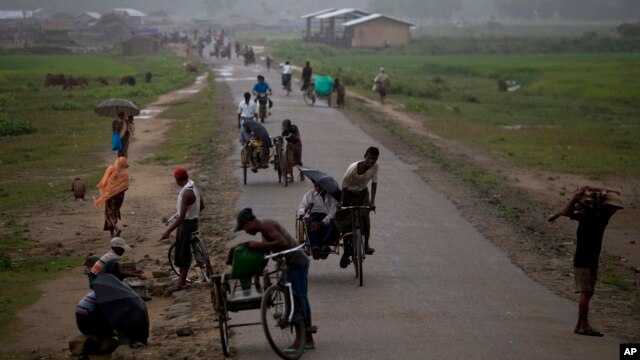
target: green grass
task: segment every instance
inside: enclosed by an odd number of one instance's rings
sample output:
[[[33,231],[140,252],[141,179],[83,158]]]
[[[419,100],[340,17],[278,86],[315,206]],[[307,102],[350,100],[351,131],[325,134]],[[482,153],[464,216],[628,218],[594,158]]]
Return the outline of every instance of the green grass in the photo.
[[[85,55],[60,55],[50,56],[28,55],[10,55],[0,56],[0,102],[3,113],[17,123],[28,124],[34,129],[31,133],[15,136],[5,136],[0,144],[0,211],[9,209],[31,202],[66,195],[71,180],[77,176],[81,177],[89,184],[97,182],[105,167],[102,161],[96,159],[96,154],[110,148],[111,119],[96,115],[92,109],[104,99],[115,97],[129,98],[141,108],[161,94],[193,83],[195,75],[184,72],[182,59],[163,53],[158,55],[126,57]],[[43,81],[46,73],[62,73],[75,76],[86,76],[89,80],[89,85],[83,89],[63,90],[59,87],[43,87]],[[122,75],[134,75],[137,80],[137,86],[122,86],[117,83]],[[107,86],[101,86],[94,80],[98,76],[106,76],[111,83]],[[144,73],[148,71],[152,72],[153,78],[150,83],[144,83]]]
[[[391,78],[390,98],[405,104],[407,110],[427,116],[426,128],[439,135],[468,142],[499,154],[517,164],[532,168],[597,176],[610,175],[640,177],[640,168],[637,161],[640,156],[640,53],[549,54],[515,55],[420,55],[399,51],[347,50],[306,45],[300,42],[279,42],[275,52],[278,57],[293,59],[298,64],[305,60],[310,60],[317,74],[339,77],[350,89],[375,99],[371,86],[379,67],[384,66]],[[500,92],[497,84],[499,79],[517,81],[523,88],[514,92]]]
[[[133,74],[142,79],[143,72],[150,71],[154,74],[151,84],[139,84],[134,88],[114,84],[104,88],[92,82],[85,90],[65,92],[58,88],[45,88],[41,86],[43,68],[48,58],[33,56],[0,56],[0,63],[9,65],[3,71],[4,81],[0,81],[4,101],[12,105],[9,114],[33,125],[37,131],[25,135],[5,136],[0,144],[0,213],[4,220],[0,225],[0,336],[7,336],[15,324],[15,312],[37,301],[41,295],[36,285],[66,274],[65,270],[77,266],[83,261],[79,258],[44,258],[27,256],[32,245],[28,227],[18,221],[14,214],[19,213],[23,205],[37,206],[43,209],[52,207],[57,197],[68,196],[70,181],[78,175],[89,184],[96,184],[107,165],[98,157],[110,143],[111,119],[95,115],[92,109],[102,97],[128,97],[141,107],[165,92],[192,84],[195,76],[184,71],[181,59],[164,54],[156,57],[119,57],[69,56],[51,57],[51,64],[56,64],[51,72],[62,72],[75,69],[74,75],[87,75],[93,69],[92,64],[97,63],[106,75],[116,80],[121,74]],[[216,142],[218,123],[211,119],[213,83],[210,79],[209,87],[192,97],[175,103],[163,116],[175,119],[161,153],[150,161],[167,164],[194,162],[205,155]],[[21,67],[20,62],[30,63]],[[69,106],[54,106],[65,103]]]

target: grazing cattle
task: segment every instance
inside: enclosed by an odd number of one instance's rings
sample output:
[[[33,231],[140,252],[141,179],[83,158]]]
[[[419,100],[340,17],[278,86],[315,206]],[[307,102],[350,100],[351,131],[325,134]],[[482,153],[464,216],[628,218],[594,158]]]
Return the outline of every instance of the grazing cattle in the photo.
[[[83,86],[88,85],[88,82],[86,78],[81,76],[79,77],[69,77],[63,87],[63,89],[71,89],[76,86]]]
[[[152,77],[152,73],[150,72],[146,72],[145,75],[145,82],[148,83],[151,81]]]
[[[106,77],[102,76],[98,76],[97,78],[97,82],[102,85],[109,85],[109,83]]]
[[[128,85],[135,86],[136,82],[135,78],[132,76],[124,76],[121,78],[120,85]]]
[[[197,66],[190,62],[187,62],[186,65],[186,70],[187,72],[191,72],[196,73],[197,71]]]
[[[57,85],[63,86],[66,84],[66,80],[64,75],[62,74],[50,74],[50,73],[46,75],[44,83],[44,86],[59,86]]]

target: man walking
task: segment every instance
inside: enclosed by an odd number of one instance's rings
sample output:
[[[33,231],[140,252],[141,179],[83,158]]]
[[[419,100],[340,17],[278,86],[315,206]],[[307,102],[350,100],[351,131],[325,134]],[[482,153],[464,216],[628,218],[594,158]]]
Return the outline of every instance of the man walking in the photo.
[[[593,295],[597,278],[598,266],[604,231],[610,219],[616,211],[623,208],[621,202],[618,197],[619,193],[615,191],[585,186],[576,191],[559,212],[550,217],[548,221],[553,221],[562,215],[578,222],[576,248],[574,259],[574,271],[576,287],[576,292],[580,293],[578,320],[573,332],[580,335],[603,337],[604,334],[592,328],[589,323],[588,318],[589,302]]]

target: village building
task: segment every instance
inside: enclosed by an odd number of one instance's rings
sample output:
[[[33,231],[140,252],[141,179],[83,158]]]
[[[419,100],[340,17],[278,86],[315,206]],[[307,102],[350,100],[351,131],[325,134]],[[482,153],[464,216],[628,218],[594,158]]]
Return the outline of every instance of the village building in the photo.
[[[306,22],[306,29],[303,34],[303,39],[308,42],[316,42],[334,46],[347,47],[361,47],[376,48],[401,45],[409,43],[411,38],[410,29],[414,25],[404,21],[380,14],[371,14],[357,9],[347,8],[339,9],[329,8],[301,16]]]
[[[157,52],[159,45],[159,41],[157,38],[148,36],[135,36],[121,43],[122,50],[122,54],[126,56],[137,55],[142,55],[153,54]]]

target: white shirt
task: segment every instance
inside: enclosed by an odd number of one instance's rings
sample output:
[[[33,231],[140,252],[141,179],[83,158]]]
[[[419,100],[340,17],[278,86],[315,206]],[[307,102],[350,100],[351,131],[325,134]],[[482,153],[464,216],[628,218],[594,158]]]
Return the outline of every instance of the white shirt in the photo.
[[[291,65],[287,64],[284,64],[282,68],[282,74],[290,74],[292,73],[292,69]]]
[[[254,118],[254,114],[256,113],[256,103],[250,100],[248,105],[244,100],[239,103],[237,113],[243,118]]]
[[[376,163],[363,174],[357,174],[357,166],[358,162],[354,162],[347,169],[343,178],[342,184],[342,188],[346,188],[351,191],[361,191],[367,188],[369,181],[373,183],[377,183],[378,173],[378,164]]]
[[[181,190],[178,196],[176,209],[178,214],[180,214],[181,207],[182,203],[183,194],[187,191],[193,191],[196,197],[196,201],[188,207],[185,216],[185,220],[191,220],[199,218],[201,197],[193,181],[189,180]]]
[[[326,194],[324,198],[314,189],[310,189],[303,197],[301,201],[297,212],[298,216],[305,215],[305,208],[307,204],[313,204],[312,209],[308,212],[313,213],[323,213],[327,216],[321,221],[326,225],[328,225],[330,221],[335,215],[336,211],[337,202],[330,194]]]

